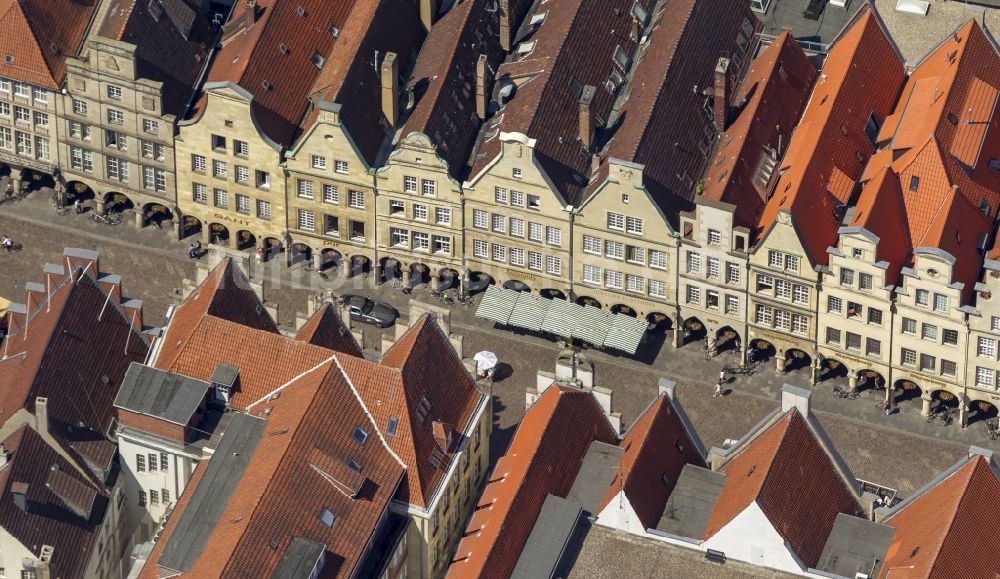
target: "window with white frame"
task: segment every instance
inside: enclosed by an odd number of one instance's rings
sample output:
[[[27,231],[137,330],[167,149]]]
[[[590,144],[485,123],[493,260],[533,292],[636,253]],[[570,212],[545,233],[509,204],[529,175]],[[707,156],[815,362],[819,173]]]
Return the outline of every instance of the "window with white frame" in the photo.
[[[628,245],[625,248],[625,257],[628,262],[643,265],[645,264],[645,252],[644,248]]]
[[[257,188],[266,190],[270,188],[270,176],[268,172],[259,170],[255,170],[255,183]]]
[[[546,272],[551,275],[561,275],[561,258],[557,256],[553,256],[549,255],[551,256],[546,256]]]
[[[630,275],[626,275],[626,290],[630,292],[640,293],[644,293],[645,289],[645,283],[644,278],[634,275],[628,274]]]
[[[996,316],[991,316],[991,331],[1000,332],[1000,317]]]
[[[930,324],[924,323],[921,329],[921,339],[931,341],[937,341],[937,332],[938,328],[935,326]]]
[[[783,255],[779,251],[773,250],[769,250],[768,255],[768,266],[774,268],[780,269],[783,268],[784,262]]]
[[[43,112],[35,111],[34,114],[34,123],[37,127],[44,128],[48,127],[49,121],[49,115]]]
[[[512,177],[518,179],[522,178],[523,174],[522,169],[518,167],[514,167],[513,169],[512,167]]]
[[[546,244],[554,246],[561,246],[561,229],[557,227],[546,226]]]
[[[142,128],[143,132],[150,134],[158,134],[159,130],[158,122],[148,119],[142,119]]]
[[[485,211],[478,209],[473,209],[473,227],[481,229],[487,229],[489,225],[489,214]]]
[[[854,271],[851,269],[842,267],[840,270],[840,285],[845,286],[852,286],[854,278]]]
[[[240,165],[235,165],[234,167],[235,181],[240,184],[245,185],[249,185],[249,178],[250,172],[249,167]]]
[[[605,270],[605,286],[610,288],[619,289],[623,288],[624,275],[620,272],[611,270]]]
[[[523,238],[524,236],[524,227],[525,223],[523,219],[512,217],[511,216],[509,225],[510,227],[510,235]]]
[[[755,311],[755,322],[761,325],[770,326],[772,322],[773,311],[770,307],[762,304],[757,304]]]
[[[774,278],[768,275],[758,274],[757,276],[756,291],[760,293],[761,292],[768,293],[772,291],[774,286]]]
[[[359,209],[365,209],[365,199],[363,191],[349,190],[349,207]]]
[[[451,255],[451,238],[447,236],[440,236],[436,235],[432,237],[433,249],[434,253],[438,254]]]
[[[508,191],[506,188],[497,186],[495,189],[495,202],[498,204],[508,204]]]
[[[915,301],[917,305],[924,306],[929,306],[930,295],[929,291],[925,289],[917,289],[915,293]]]
[[[731,262],[727,262],[726,267],[726,283],[731,285],[735,285],[740,283],[740,277],[741,277],[739,264]]]
[[[607,240],[605,243],[605,256],[609,258],[621,260],[624,259],[624,244],[615,241]]]
[[[789,311],[778,309],[774,309],[775,317],[775,327],[787,331],[791,329],[791,315]]]
[[[721,232],[717,230],[713,229],[709,229],[707,235],[707,240],[709,245],[716,246],[721,245]]]
[[[206,159],[203,155],[192,154],[191,158],[192,160],[192,171],[200,173],[206,173]]]
[[[228,175],[228,167],[226,161],[217,160],[213,160],[212,164],[213,168],[213,176],[217,178],[225,179]]]
[[[541,242],[543,233],[543,227],[540,223],[530,222],[528,224],[528,232],[529,240],[537,242]]]
[[[297,195],[299,198],[314,199],[314,184],[312,180],[297,179]]]
[[[719,279],[720,273],[720,260],[716,257],[709,256],[706,260],[706,274],[707,278],[712,279]]]
[[[510,195],[511,205],[519,207],[524,207],[525,202],[524,201],[525,197],[523,192],[511,190]]]
[[[989,368],[977,367],[976,370],[976,385],[995,388],[996,380],[996,375],[994,370]]]
[[[320,170],[325,170],[327,166],[326,160],[326,156],[316,155],[311,155],[311,164],[312,168]]]
[[[801,284],[793,284],[793,302],[797,304],[809,304],[809,288]]]
[[[725,300],[725,314],[730,315],[738,315],[739,305],[739,297],[734,295],[726,295]]]
[[[47,161],[50,159],[50,152],[49,139],[37,136],[35,138],[35,151],[37,159]]]
[[[977,342],[977,356],[992,359],[996,359],[996,349],[997,341],[993,339],[982,337],[978,337]]]
[[[223,209],[228,209],[228,194],[226,190],[215,188],[213,191],[213,203],[215,207]]]
[[[788,281],[780,278],[775,280],[775,297],[783,300],[790,301],[792,296],[791,287],[792,284]]]
[[[526,208],[530,210],[536,211],[540,210],[540,200],[539,196],[533,195],[527,195],[527,199]]]
[[[93,155],[91,151],[76,147],[70,147],[70,153],[71,167],[77,170],[81,170],[89,173],[93,171]],[[4,128],[0,126],[0,147],[3,147],[4,135]],[[6,137],[9,139],[9,129]]]
[[[106,159],[106,176],[108,179],[125,183],[129,181],[129,166],[128,161],[109,156]]]
[[[250,214],[250,199],[248,195],[236,193],[235,196],[235,203],[236,211],[240,213],[246,214]]]
[[[528,253],[528,268],[533,270],[540,271],[542,270],[542,254],[538,252],[530,251]]]
[[[416,193],[417,191],[418,181],[416,177],[412,176],[404,176],[403,181],[403,188],[404,192],[409,193]]]
[[[112,109],[107,109],[107,122],[111,124],[121,125],[124,121],[124,116],[123,112],[118,110]]]
[[[340,160],[335,160],[335,172],[339,174],[348,174],[348,162]]]
[[[615,230],[624,230],[625,225],[624,215],[617,213],[609,212],[607,215],[607,228]]]
[[[409,243],[409,233],[407,230],[399,228],[390,228],[390,243],[392,246],[403,247],[408,247]]]
[[[425,196],[431,196],[435,195],[436,191],[436,181],[428,179],[422,179],[421,182],[422,194]]]
[[[331,204],[339,204],[339,191],[337,186],[332,185],[328,184],[323,184],[323,202]]]
[[[882,325],[883,314],[882,310],[874,308],[868,308],[868,324],[880,326]]]
[[[267,201],[261,200],[257,200],[256,205],[257,217],[261,219],[271,219],[271,203]]]
[[[492,220],[492,231],[499,233],[506,233],[506,228],[507,218],[501,214],[492,214],[491,218]]]
[[[122,91],[121,87],[109,84],[106,88],[106,94],[109,99],[118,101],[122,100]]]
[[[192,197],[194,202],[201,203],[207,203],[208,198],[207,187],[206,185],[199,183],[192,183]]]
[[[649,279],[647,285],[649,297],[666,298],[666,283],[659,280]]]
[[[916,320],[903,317],[901,325],[901,331],[906,334],[915,335],[917,331],[917,324]]]
[[[31,135],[20,131],[15,131],[15,141],[16,151],[19,155],[28,156],[32,156],[32,151],[33,147]]]
[[[72,109],[75,114],[80,115],[87,115],[87,102],[77,99],[72,99]]]
[[[685,295],[686,303],[691,304],[700,304],[701,300],[701,295],[700,288],[692,285],[687,285]]]
[[[509,262],[511,265],[524,267],[525,263],[525,249],[511,247],[509,250]]]
[[[152,190],[158,192],[166,192],[166,174],[164,170],[147,166],[143,166],[142,170],[143,174],[143,189]]]
[[[841,298],[834,296],[828,296],[827,305],[827,312],[833,314],[841,314],[843,306],[843,302]]]
[[[643,231],[643,221],[641,218],[633,217],[626,217],[626,232],[633,235],[642,235]]]
[[[785,269],[793,272],[797,272],[799,267],[799,257],[792,255],[785,255]]]
[[[653,268],[666,270],[667,266],[667,253],[659,250],[649,250],[648,254],[649,266]]]
[[[493,261],[498,262],[505,262],[507,258],[507,247],[503,245],[495,243],[491,245],[492,249],[492,257]]]
[[[868,291],[872,290],[873,286],[873,279],[871,274],[865,273],[859,273],[859,289],[863,291]]]
[[[413,241],[412,249],[419,251],[428,251],[430,246],[430,237],[428,233],[414,231],[412,235]]]
[[[451,223],[451,208],[436,207],[435,210],[435,222],[438,224],[447,225]]]
[[[719,292],[715,290],[707,289],[705,295],[706,298],[705,303],[706,308],[718,310],[719,306]]]
[[[488,242],[481,240],[473,240],[473,252],[474,256],[481,258],[488,258],[489,251]]]
[[[806,334],[808,331],[808,317],[804,315],[800,314],[792,314],[792,332],[798,334]]]
[[[413,220],[427,221],[429,212],[428,211],[428,206],[419,204],[413,204]]]
[[[949,307],[949,299],[946,295],[936,293],[934,296],[934,305],[933,310],[939,312],[947,312]]]
[[[310,231],[315,231],[315,215],[313,211],[298,209],[297,212],[297,227],[299,230]]]
[[[686,254],[686,269],[687,273],[699,273],[701,268],[701,258],[700,254],[694,252],[688,251]]]
[[[601,269],[595,265],[584,264],[582,267],[583,282],[591,284],[601,284]]]
[[[587,235],[583,235],[583,251],[586,253],[601,255],[601,248],[602,244],[600,239],[596,237]]]

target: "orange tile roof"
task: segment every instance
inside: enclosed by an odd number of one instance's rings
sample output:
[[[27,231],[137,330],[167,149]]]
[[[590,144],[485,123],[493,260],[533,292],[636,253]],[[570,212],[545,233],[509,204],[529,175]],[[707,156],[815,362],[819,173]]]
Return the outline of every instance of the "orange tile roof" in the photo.
[[[451,578],[509,577],[534,526],[544,501],[549,493],[564,498],[572,487],[591,442],[596,440],[609,444],[616,444],[618,439],[599,406],[591,393],[568,387],[554,385],[549,387],[525,414],[506,454],[495,466],[446,575]]]
[[[849,226],[863,228],[878,236],[877,259],[888,263],[886,277],[887,283],[894,283],[912,248],[905,204],[898,176],[888,167],[884,167],[865,185],[855,207],[855,212]],[[876,161],[874,157],[869,167]]]
[[[331,304],[325,302],[297,332],[295,339],[338,352],[358,357],[362,356],[362,350],[347,326],[337,313],[335,307]]]
[[[644,528],[655,528],[684,465],[689,464],[705,467],[704,462],[667,395],[660,395],[632,425],[619,444],[624,450],[617,474],[599,506],[602,511],[620,492],[624,492]]]
[[[816,70],[789,31],[783,31],[751,64],[736,101],[741,103],[739,112],[722,137],[714,159],[710,164],[704,180],[703,197],[736,205],[736,226],[755,227],[767,200],[770,180],[760,183],[757,179],[759,168],[769,149],[781,153],[781,148],[787,146],[789,137],[805,105],[812,83],[816,76]]]
[[[833,44],[799,125],[795,130],[781,166],[783,171],[758,223],[762,232],[768,230],[781,210],[790,211],[796,228],[806,251],[813,263],[826,264],[826,248],[835,244],[840,222],[834,211],[835,206],[848,203],[854,180],[860,177],[873,148],[863,130],[871,112],[877,120],[887,118],[904,75],[903,62],[873,5],[865,4]]]
[[[1000,551],[996,547],[996,538],[1000,533],[1000,483],[988,460],[981,456],[975,456],[944,479],[895,510],[882,524],[895,528],[896,532],[886,556],[880,577],[994,578],[1000,566]]]
[[[755,501],[774,528],[785,540],[790,548],[805,565],[815,568],[838,513],[864,517],[864,512],[852,491],[847,485],[824,448],[797,410],[792,409],[744,447],[720,469],[726,480],[706,527],[704,539],[712,537]]]
[[[65,76],[67,56],[75,56],[80,48],[89,27],[98,3],[69,0],[0,0],[0,30],[5,31],[0,41],[0,53],[13,56],[13,63],[0,62],[0,76],[29,83],[55,91],[59,89]]]

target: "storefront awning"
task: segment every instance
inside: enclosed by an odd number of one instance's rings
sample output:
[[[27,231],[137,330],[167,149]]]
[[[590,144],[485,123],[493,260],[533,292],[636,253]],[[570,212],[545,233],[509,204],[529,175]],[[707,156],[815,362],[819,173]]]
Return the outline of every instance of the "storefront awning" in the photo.
[[[573,304],[574,314],[574,325],[573,336],[596,346],[601,346],[604,342],[609,329],[615,316],[604,310],[593,306],[584,306]]]
[[[648,326],[648,321],[618,314],[614,316],[613,322],[604,342],[604,346],[616,349],[630,353],[635,353]]]
[[[562,300],[550,300],[552,301],[541,324],[541,330],[559,336],[567,338],[573,337],[574,317],[573,304]]]
[[[477,309],[476,316],[491,320],[501,324],[507,324],[520,292],[506,290],[494,285],[487,286],[487,288]]]
[[[553,301],[529,292],[518,292],[518,297],[511,314],[508,323],[512,325],[534,331],[539,331],[548,310]]]

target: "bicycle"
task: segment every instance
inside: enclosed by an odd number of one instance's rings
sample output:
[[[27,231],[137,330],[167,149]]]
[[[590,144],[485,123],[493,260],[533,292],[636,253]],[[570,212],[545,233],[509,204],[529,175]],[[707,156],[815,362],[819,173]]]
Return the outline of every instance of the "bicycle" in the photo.
[[[985,426],[987,434],[987,437],[991,440],[995,440],[1000,439],[1000,427],[995,423],[991,422],[987,422]]]
[[[65,215],[69,213],[69,207],[62,205],[56,200],[50,200],[49,204],[53,207],[57,215]]]
[[[95,222],[107,225],[113,226],[117,225],[121,223],[121,218],[115,214],[111,213],[106,215],[102,215],[97,212],[90,212],[90,219]]]
[[[839,388],[834,388],[833,395],[838,398],[854,400],[860,398],[860,392],[847,390]]]
[[[753,375],[756,370],[757,362],[749,362],[738,366],[724,366],[723,371],[728,374],[737,375],[745,375],[749,376]]]

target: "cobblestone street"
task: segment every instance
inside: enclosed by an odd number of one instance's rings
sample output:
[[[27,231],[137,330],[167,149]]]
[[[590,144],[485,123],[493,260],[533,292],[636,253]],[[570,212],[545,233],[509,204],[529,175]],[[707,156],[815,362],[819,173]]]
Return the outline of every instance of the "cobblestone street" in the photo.
[[[186,257],[187,242],[172,241],[172,231],[149,228],[137,230],[129,223],[107,228],[79,215],[54,216],[41,195],[20,204],[0,206],[0,233],[8,233],[25,248],[20,253],[0,254],[0,296],[21,302],[25,282],[41,280],[41,267],[47,262],[58,262],[65,246],[100,250],[103,270],[121,275],[126,295],[144,300],[146,325],[160,325],[174,293],[184,279],[195,278],[195,261]],[[724,354],[706,362],[698,342],[675,350],[668,342],[642,362],[593,349],[585,351],[595,363],[596,384],[614,390],[614,410],[621,413],[624,424],[629,425],[656,395],[658,378],[667,377],[678,381],[680,398],[706,447],[722,446],[727,439],[737,439],[777,406],[782,383],[809,386],[808,376],[798,372],[778,377],[771,364],[764,364],[756,374],[729,382],[729,395],[714,400],[709,393],[724,362],[732,362]],[[815,411],[857,477],[898,489],[902,495],[911,494],[961,457],[971,444],[1000,450],[996,442],[987,441],[979,423],[962,430],[956,425],[929,424],[919,413],[919,399],[906,402],[898,414],[886,418],[878,407],[879,397],[870,392],[855,401],[833,398],[829,383],[812,388]],[[474,317],[474,309],[455,305],[452,310],[454,331],[464,336],[466,357],[480,350],[495,350],[503,365],[493,389],[495,417],[491,453],[493,461],[506,449],[525,411],[525,389],[534,385],[537,371],[552,371],[558,348],[552,340],[492,328],[492,324]],[[369,294],[398,306],[405,317],[407,300],[434,301],[424,288],[418,288],[409,297],[387,286],[372,289],[370,277],[351,278],[346,285],[333,273],[327,281],[301,267],[290,271],[280,258],[262,266],[253,265],[253,277],[264,282],[266,299],[278,305],[280,325],[292,330],[296,312],[304,312],[307,297],[321,289]],[[365,349],[377,351],[380,331],[365,327]]]

